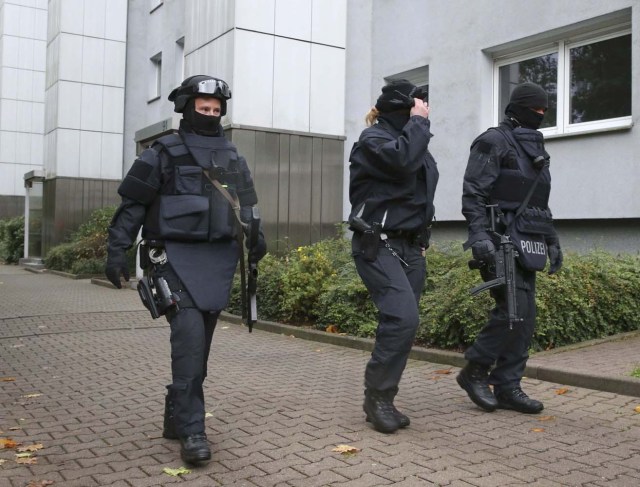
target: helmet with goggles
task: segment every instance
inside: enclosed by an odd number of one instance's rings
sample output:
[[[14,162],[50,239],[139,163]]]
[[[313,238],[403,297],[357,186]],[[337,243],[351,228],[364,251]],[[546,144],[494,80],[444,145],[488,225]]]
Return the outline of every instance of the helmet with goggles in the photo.
[[[225,115],[227,110],[227,105],[226,101],[231,98],[231,90],[225,81],[220,79],[205,75],[196,75],[185,79],[180,86],[174,89],[169,95],[168,100],[175,103],[174,111],[182,114],[189,100],[201,96],[210,96],[221,100],[221,115]]]

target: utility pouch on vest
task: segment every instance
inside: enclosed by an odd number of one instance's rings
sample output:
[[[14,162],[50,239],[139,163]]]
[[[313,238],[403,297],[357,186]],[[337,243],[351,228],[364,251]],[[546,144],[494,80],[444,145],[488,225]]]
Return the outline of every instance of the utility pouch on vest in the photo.
[[[526,208],[515,221],[515,227],[519,233],[541,235],[551,235],[554,233],[552,216],[550,211],[548,210],[537,208]]]
[[[381,224],[374,222],[370,229],[363,231],[361,239],[361,250],[365,261],[371,262],[376,261],[380,244]]]
[[[166,239],[181,241],[206,241],[208,237],[209,225],[208,216],[209,204],[209,200],[206,196],[192,195],[161,195],[159,209],[160,214],[159,223],[159,231],[161,236]]]
[[[545,268],[547,259],[547,251],[545,235],[549,233],[549,227],[550,223],[545,223],[526,214],[530,209],[529,208],[520,215],[507,214],[510,221],[508,225],[509,234],[512,241],[518,252],[518,261],[525,270],[532,271],[540,271]]]

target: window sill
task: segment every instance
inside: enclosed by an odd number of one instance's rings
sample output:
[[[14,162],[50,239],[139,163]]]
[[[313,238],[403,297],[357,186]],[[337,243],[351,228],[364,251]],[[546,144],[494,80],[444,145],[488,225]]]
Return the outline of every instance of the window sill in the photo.
[[[149,104],[161,98],[161,97],[162,96],[158,95],[152,98],[147,101],[147,104]]]
[[[632,120],[621,123],[618,123],[614,125],[606,126],[583,127],[577,128],[579,127],[572,128],[568,131],[563,133],[557,133],[554,131],[545,132],[545,130],[541,130],[544,136],[545,140],[549,140],[553,139],[594,134],[616,131],[621,131],[630,130],[634,124]]]

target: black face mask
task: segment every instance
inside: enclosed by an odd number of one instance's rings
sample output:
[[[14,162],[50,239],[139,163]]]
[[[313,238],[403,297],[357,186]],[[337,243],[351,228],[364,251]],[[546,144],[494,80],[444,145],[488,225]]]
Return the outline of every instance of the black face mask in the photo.
[[[506,114],[516,119],[523,127],[537,130],[541,125],[545,115],[536,112],[530,108],[510,103],[506,110]]]
[[[194,132],[200,135],[211,136],[219,135],[221,116],[214,116],[204,115],[196,111],[194,107],[192,106],[187,108],[184,113],[183,118]]]
[[[409,110],[400,110],[392,112],[381,113],[378,118],[387,122],[397,131],[402,131],[404,127],[408,122],[410,117]]]

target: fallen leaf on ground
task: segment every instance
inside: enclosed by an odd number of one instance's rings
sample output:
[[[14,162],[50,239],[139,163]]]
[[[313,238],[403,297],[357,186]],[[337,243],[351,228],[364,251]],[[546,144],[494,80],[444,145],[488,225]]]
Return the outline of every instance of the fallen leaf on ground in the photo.
[[[338,327],[335,325],[330,325],[326,327],[326,332],[329,333],[339,333]]]
[[[164,467],[163,472],[171,476],[177,477],[177,476],[191,473],[191,471],[190,470],[185,468],[186,467],[182,467],[175,469]]]
[[[32,452],[37,451],[43,448],[43,446],[40,442],[35,444],[27,445],[26,446],[18,447],[17,450],[19,452]]]
[[[223,326],[222,329],[225,330],[229,328],[228,326]]]
[[[20,444],[16,442],[10,438],[0,438],[0,449],[11,449],[16,447],[16,446]]]
[[[17,458],[28,458],[33,456],[32,453],[28,452],[22,452],[24,453],[19,453],[15,454]]]
[[[360,451],[360,449],[352,446],[348,445],[341,444],[332,449],[333,452],[338,452],[343,454],[356,453]]]
[[[9,428],[10,431],[20,430],[23,428],[19,426],[14,426]]]
[[[37,458],[33,457],[28,457],[26,458],[18,458],[16,459],[16,463],[21,464],[30,464],[28,465],[36,464],[37,462]]]
[[[43,395],[40,393],[33,393],[31,394],[27,394],[22,396],[22,397],[27,398],[33,398],[38,397]]]
[[[558,395],[561,395],[565,394],[570,390],[567,388],[561,388],[559,389],[558,389],[554,392]]]
[[[640,406],[638,406],[633,410],[637,413],[640,413]]]
[[[545,430],[544,428],[533,428],[529,431],[537,433],[542,432],[546,431]]]
[[[452,370],[450,369],[441,369],[433,371],[435,374],[439,374],[444,375],[453,373],[452,372]]]
[[[17,380],[13,377],[2,377],[1,379],[0,377],[0,382],[11,382]]]
[[[0,465],[4,464],[6,461],[5,459],[0,459]]]
[[[43,480],[41,481],[32,481],[25,487],[44,487],[55,484],[54,483],[54,481],[48,480]]]
[[[205,414],[205,418],[213,417],[213,414],[209,412],[206,412]]]
[[[548,421],[555,420],[555,416],[542,416],[538,418],[535,418],[539,421]]]

